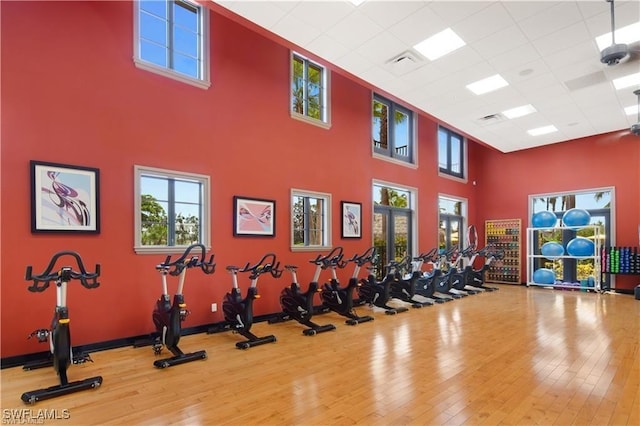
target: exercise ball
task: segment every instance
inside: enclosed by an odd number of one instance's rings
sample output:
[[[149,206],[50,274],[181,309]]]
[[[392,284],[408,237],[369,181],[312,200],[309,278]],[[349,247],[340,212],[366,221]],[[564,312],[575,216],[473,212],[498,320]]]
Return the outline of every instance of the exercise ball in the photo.
[[[557,219],[556,215],[552,212],[548,211],[541,211],[533,214],[532,219],[532,226],[535,228],[548,228],[556,226]]]
[[[550,241],[543,244],[541,248],[541,253],[548,259],[552,260],[564,254],[564,247],[559,243],[554,241]]]
[[[540,284],[555,284],[555,274],[553,270],[545,268],[541,268],[534,271],[533,276],[533,282]]]
[[[574,208],[565,212],[562,218],[563,226],[572,227],[580,227],[588,225],[590,222],[591,217],[588,211],[582,209]]]
[[[566,249],[567,253],[571,256],[581,257],[594,255],[594,242],[586,238],[582,237],[576,237],[568,242]]]

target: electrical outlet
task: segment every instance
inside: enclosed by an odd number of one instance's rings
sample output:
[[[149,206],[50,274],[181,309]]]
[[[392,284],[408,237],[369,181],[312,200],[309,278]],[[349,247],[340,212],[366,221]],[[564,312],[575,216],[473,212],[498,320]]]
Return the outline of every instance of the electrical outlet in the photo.
[[[211,312],[216,312],[217,310],[217,303],[212,303],[211,306]]]

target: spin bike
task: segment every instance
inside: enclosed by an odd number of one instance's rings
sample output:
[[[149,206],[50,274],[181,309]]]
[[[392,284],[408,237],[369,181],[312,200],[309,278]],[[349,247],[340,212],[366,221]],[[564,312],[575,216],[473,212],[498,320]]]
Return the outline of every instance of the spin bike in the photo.
[[[437,247],[433,249],[426,253],[420,254],[417,258],[416,268],[419,272],[425,262],[431,263],[433,265],[433,269],[429,272],[423,272],[416,283],[416,293],[421,296],[432,300],[436,303],[442,303],[454,300],[452,296],[445,294],[436,291],[436,285],[443,277],[443,272],[437,265],[439,256]]]
[[[323,284],[321,292],[321,300],[326,308],[348,318],[345,322],[348,325],[355,325],[373,320],[373,316],[361,316],[357,315],[354,309],[353,292],[360,284],[358,280],[358,275],[362,266],[369,261],[366,257],[369,251],[360,256],[356,254],[353,258],[349,260],[354,262],[356,266],[347,286],[341,288],[336,271],[337,268],[343,268],[347,265],[348,261],[343,261],[343,251],[342,247],[335,247],[327,256],[327,266],[331,271],[332,277],[330,282]]]
[[[40,342],[44,342],[49,338],[52,365],[58,376],[60,381],[59,385],[23,393],[21,397],[22,401],[29,404],[33,404],[40,401],[76,392],[99,387],[102,383],[102,377],[98,376],[74,382],[68,382],[67,369],[74,360],[71,343],[69,311],[67,305],[67,286],[73,280],[79,280],[82,286],[88,289],[95,289],[101,284],[96,280],[100,275],[100,265],[96,265],[95,272],[87,272],[79,254],[72,251],[61,251],[54,254],[44,272],[36,275],[32,274],[32,266],[27,266],[25,279],[34,283],[28,287],[29,291],[39,293],[49,288],[51,281],[55,282],[57,300],[51,325],[51,330],[40,329],[33,332],[30,336],[36,336]],[[71,257],[75,259],[77,271],[70,266],[64,266],[56,272],[52,272],[58,260],[63,257]]]
[[[395,279],[391,281],[390,294],[391,298],[395,298],[410,304],[414,308],[420,308],[426,306],[432,306],[434,303],[434,299],[426,298],[422,301],[416,299],[416,288],[418,281],[422,275],[420,269],[422,262],[420,257],[414,258],[412,263],[410,256],[405,256],[400,262],[394,261],[390,263],[395,273]]]
[[[292,274],[292,282],[290,286],[283,289],[280,296],[280,303],[284,312],[274,319],[270,319],[268,323],[275,323],[293,319],[307,327],[303,332],[304,335],[309,336],[328,331],[337,329],[333,324],[319,325],[312,321],[314,310],[313,302],[315,294],[321,291],[318,282],[321,271],[327,268],[330,261],[328,256],[324,256],[318,255],[315,260],[309,262],[316,264],[316,269],[307,291],[303,292],[297,278],[297,266],[291,265],[285,265],[285,268]]]
[[[215,270],[215,265],[212,254],[209,261],[205,261],[206,251],[205,246],[199,243],[190,245],[178,259],[172,262],[169,255],[163,263],[156,266],[156,270],[162,275],[162,293],[156,304],[152,317],[158,335],[153,344],[154,353],[159,356],[164,345],[174,356],[154,361],[154,366],[158,368],[164,368],[189,362],[200,359],[207,359],[206,351],[202,350],[191,353],[184,353],[178,346],[181,335],[181,324],[189,314],[184,298],[183,292],[187,269],[200,268],[206,274],[212,274]],[[172,304],[168,292],[167,275],[178,276],[178,286]],[[200,249],[200,256],[196,255],[189,258],[189,254],[195,249]]]
[[[362,266],[365,262],[370,264],[367,268],[369,271],[368,278],[360,280],[361,284],[357,290],[361,301],[371,306],[382,308],[387,315],[393,315],[403,312],[407,312],[409,308],[403,307],[393,307],[387,304],[392,294],[390,290],[393,282],[397,280],[396,268],[397,263],[392,261],[386,267],[387,271],[385,276],[382,281],[378,281],[373,272],[373,267],[371,264],[375,256],[375,247],[370,247],[357,262],[363,262],[358,265]]]
[[[248,340],[235,343],[238,349],[246,349],[263,344],[276,342],[276,338],[273,334],[263,337],[259,337],[249,331],[253,324],[253,301],[259,297],[257,286],[259,276],[266,273],[270,274],[275,278],[279,278],[282,274],[282,270],[278,269],[280,263],[276,261],[276,255],[272,253],[267,253],[256,264],[251,267],[249,262],[242,268],[234,266],[229,266],[225,269],[232,275],[232,290],[226,294],[223,301],[223,309],[225,320],[225,324],[221,330],[211,329],[207,333],[213,333],[219,331],[231,330],[240,334]],[[246,296],[243,299],[241,291],[238,285],[238,273],[250,272],[249,276],[251,283]]]

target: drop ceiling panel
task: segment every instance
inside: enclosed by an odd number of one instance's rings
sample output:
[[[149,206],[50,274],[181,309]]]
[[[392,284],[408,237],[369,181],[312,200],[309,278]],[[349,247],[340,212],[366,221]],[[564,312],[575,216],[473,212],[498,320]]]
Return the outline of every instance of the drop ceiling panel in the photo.
[[[471,44],[471,47],[482,56],[486,58],[494,57],[514,49],[527,43],[527,39],[519,28],[515,24],[498,31]]]
[[[507,28],[511,26],[515,23],[511,17],[504,8],[501,3],[494,3],[489,6],[484,8],[472,15],[453,25],[452,27],[460,37],[468,43],[472,43],[480,40],[496,32]]]
[[[326,31],[328,36],[341,40],[349,48],[354,49],[373,37],[381,33],[384,29],[358,10],[355,10]]]
[[[386,29],[392,26],[402,20],[414,14],[420,9],[426,6],[428,2],[420,1],[374,1],[372,2],[365,2],[360,7],[361,11],[380,26]]]
[[[354,6],[346,2],[328,1],[330,2],[308,1],[303,4],[299,4],[289,12],[290,16],[324,32],[339,22],[345,16],[354,11]]]

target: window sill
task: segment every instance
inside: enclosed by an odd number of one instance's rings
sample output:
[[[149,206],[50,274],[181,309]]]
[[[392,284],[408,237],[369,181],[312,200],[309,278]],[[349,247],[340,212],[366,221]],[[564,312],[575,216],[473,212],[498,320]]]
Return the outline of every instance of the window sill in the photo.
[[[182,254],[188,246],[135,246],[133,251],[137,254],[152,254]],[[209,245],[205,244],[208,252],[211,249]]]
[[[401,160],[381,154],[374,152],[373,152],[371,157],[381,160],[413,169],[417,169],[418,165],[417,164]]]
[[[190,77],[186,75],[178,73],[172,70],[158,66],[157,65],[134,58],[134,63],[137,68],[141,69],[175,80],[206,90],[211,86],[211,82],[208,80],[202,80]]]
[[[323,121],[312,118],[293,112],[290,113],[291,118],[322,128],[326,129],[330,129],[331,128],[331,124]]]
[[[290,248],[292,252],[311,252],[324,251],[328,251],[332,249],[334,247],[330,246],[325,246],[327,245],[323,246],[291,246]]]
[[[438,174],[439,177],[441,177],[449,179],[462,183],[468,183],[468,179],[466,177],[462,178],[449,174],[439,171]]]

